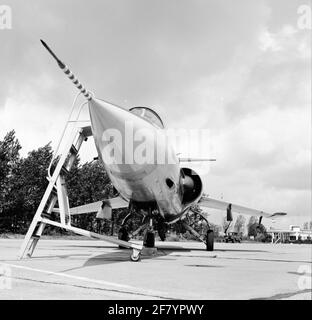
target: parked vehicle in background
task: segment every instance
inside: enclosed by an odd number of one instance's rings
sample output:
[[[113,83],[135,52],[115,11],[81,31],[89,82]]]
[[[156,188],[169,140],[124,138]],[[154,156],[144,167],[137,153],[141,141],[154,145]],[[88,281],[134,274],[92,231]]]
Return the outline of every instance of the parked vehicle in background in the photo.
[[[234,232],[230,232],[228,233],[224,236],[224,240],[226,243],[231,242],[233,243],[238,242],[240,243],[242,240],[242,235],[240,233]]]

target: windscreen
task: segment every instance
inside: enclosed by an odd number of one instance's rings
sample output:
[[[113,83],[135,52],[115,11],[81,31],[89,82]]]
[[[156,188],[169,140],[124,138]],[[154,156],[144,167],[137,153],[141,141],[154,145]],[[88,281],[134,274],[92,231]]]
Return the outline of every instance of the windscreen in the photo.
[[[140,117],[149,122],[153,125],[159,128],[164,128],[163,122],[157,113],[151,109],[146,107],[135,107],[128,110],[132,113]]]

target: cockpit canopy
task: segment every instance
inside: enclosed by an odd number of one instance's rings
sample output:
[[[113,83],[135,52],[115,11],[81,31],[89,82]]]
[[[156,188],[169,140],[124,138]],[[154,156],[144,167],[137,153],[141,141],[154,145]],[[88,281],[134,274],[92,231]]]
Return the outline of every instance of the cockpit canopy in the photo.
[[[164,125],[161,119],[157,113],[153,110],[147,107],[134,107],[128,110],[130,111],[130,112],[142,118],[150,123],[156,127],[159,128],[163,129],[164,127]]]

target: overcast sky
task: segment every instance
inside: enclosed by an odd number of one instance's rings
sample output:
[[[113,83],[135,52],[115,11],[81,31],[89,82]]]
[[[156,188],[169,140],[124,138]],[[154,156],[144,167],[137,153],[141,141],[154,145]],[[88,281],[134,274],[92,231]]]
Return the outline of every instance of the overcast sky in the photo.
[[[210,172],[204,171],[205,192],[214,197],[269,211],[287,211],[289,216],[274,226],[286,226],[311,219],[311,170],[311,31],[298,28],[298,7],[303,4],[312,4],[305,0],[237,0],[233,1],[207,0],[169,0],[51,1],[43,0],[8,1],[4,2],[12,8],[12,30],[0,30],[0,140],[8,130],[14,129],[23,147],[22,155],[51,141],[55,144],[63,127],[76,91],[41,45],[38,39],[43,38],[71,68],[85,86],[95,93],[97,97],[107,99],[127,108],[139,105],[153,107],[162,117],[168,128],[209,129],[209,145],[217,161],[210,165]]]

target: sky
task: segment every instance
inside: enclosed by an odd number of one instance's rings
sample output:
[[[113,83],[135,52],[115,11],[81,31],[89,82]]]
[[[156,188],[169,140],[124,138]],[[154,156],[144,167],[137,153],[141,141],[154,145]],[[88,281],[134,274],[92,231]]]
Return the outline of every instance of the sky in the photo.
[[[127,0],[98,0],[82,1],[40,0],[16,1],[6,0],[4,4],[10,6],[12,13],[12,29],[0,29],[0,140],[10,130],[15,129],[17,138],[21,141],[23,156],[51,141],[54,148],[65,123],[74,97],[77,90],[62,73],[41,45],[39,39],[44,39],[70,68],[83,84],[97,96],[127,108],[135,106],[147,106],[155,109],[169,128],[197,129],[208,130],[209,136],[203,149],[208,150],[208,156],[217,158],[216,162],[195,167],[202,176],[206,193],[215,198],[271,212],[284,211],[289,214],[272,225],[287,228],[291,224],[302,224],[311,218],[311,29],[304,29],[298,22],[301,17],[297,10],[303,5],[312,6],[308,0]],[[97,154],[91,143],[82,156],[83,160],[91,160]],[[221,221],[223,214],[206,210],[214,221]],[[186,147],[178,152],[187,153]]]

